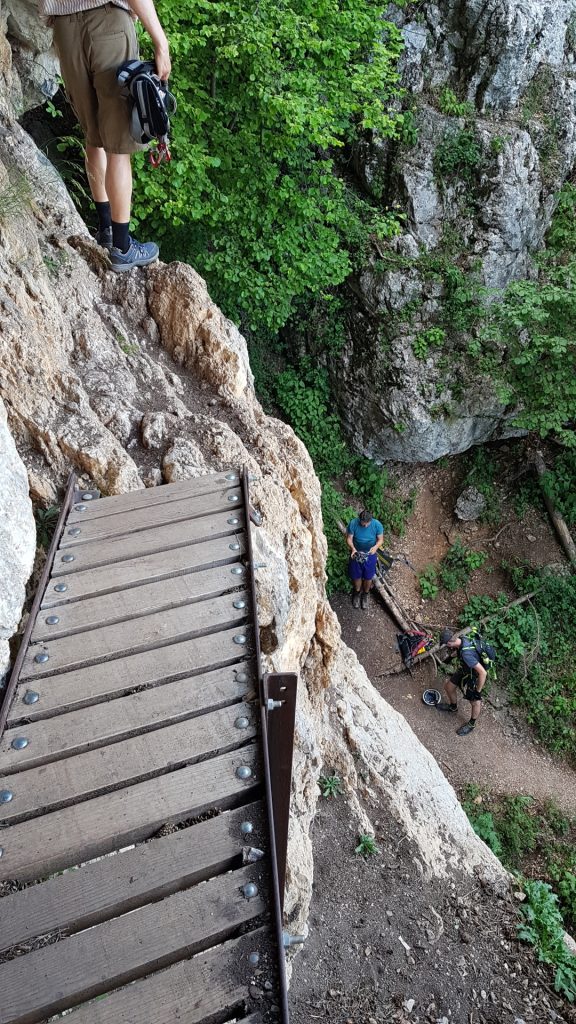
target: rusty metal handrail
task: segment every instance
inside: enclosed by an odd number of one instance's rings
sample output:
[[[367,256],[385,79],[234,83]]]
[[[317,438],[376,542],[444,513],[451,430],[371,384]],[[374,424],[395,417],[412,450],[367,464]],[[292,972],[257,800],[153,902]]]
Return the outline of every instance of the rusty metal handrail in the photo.
[[[73,470],[69,477],[63,502],[49,549],[44,567],[40,578],[20,645],[7,686],[4,691],[3,697],[0,708],[0,740],[3,735],[11,704],[18,682],[21,669],[38,613],[51,572],[56,552],[61,538],[65,523],[72,501],[78,476]]]
[[[246,529],[247,537],[247,553],[250,570],[250,582],[255,640],[255,654],[259,688],[262,738],[262,752],[264,767],[266,802],[268,810],[268,819],[272,874],[272,886],[275,914],[275,927],[278,950],[278,959],[281,1019],[282,1024],[289,1024],[289,1016],[285,962],[282,913],[283,901],[283,885],[285,872],[286,852],[284,848],[283,855],[284,870],[279,870],[279,856],[278,839],[275,824],[275,809],[274,805],[268,723],[268,710],[265,679],[262,669],[256,592],[254,570],[254,556],[250,525],[248,520]],[[249,479],[248,469],[244,467],[242,471],[242,485],[245,509],[250,509]],[[279,884],[282,872],[282,890]],[[288,787],[287,797],[289,801],[290,792]]]

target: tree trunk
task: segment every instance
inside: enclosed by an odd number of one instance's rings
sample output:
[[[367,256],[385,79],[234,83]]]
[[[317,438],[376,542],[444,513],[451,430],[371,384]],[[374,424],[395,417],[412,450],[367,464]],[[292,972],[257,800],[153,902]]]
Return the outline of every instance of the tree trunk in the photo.
[[[556,510],[551,500],[543,489],[543,478],[546,472],[546,467],[542,455],[538,452],[534,457],[534,466],[537,473],[545,504],[559,539],[566,554],[572,565],[576,565],[576,545],[572,537],[565,521],[561,514]]]

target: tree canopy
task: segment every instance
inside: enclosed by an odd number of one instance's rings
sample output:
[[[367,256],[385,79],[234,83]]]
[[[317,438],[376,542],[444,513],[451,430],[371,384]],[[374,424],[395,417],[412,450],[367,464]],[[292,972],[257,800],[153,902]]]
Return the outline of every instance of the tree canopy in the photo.
[[[173,120],[173,162],[154,173],[140,160],[133,215],[163,239],[164,256],[188,261],[207,278],[212,293],[228,314],[249,327],[263,327],[276,332],[288,319],[295,300],[341,283],[350,271],[350,249],[366,243],[369,234],[389,235],[397,230],[394,214],[377,210],[349,184],[345,173],[335,173],[334,154],[368,128],[382,135],[397,136],[404,120],[396,101],[399,91],[396,65],[402,46],[400,31],[384,17],[387,4],[371,0],[181,0],[158,0],[157,9],[170,41],[173,63],[172,86],[179,105]]]

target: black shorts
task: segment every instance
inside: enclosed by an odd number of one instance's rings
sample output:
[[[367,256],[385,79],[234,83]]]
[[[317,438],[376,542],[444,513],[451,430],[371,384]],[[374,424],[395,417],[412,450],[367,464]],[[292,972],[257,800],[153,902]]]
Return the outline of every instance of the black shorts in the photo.
[[[476,689],[476,684],[475,673],[471,670],[460,668],[455,673],[450,676],[450,681],[459,688],[466,699],[471,702],[482,701],[482,693]]]

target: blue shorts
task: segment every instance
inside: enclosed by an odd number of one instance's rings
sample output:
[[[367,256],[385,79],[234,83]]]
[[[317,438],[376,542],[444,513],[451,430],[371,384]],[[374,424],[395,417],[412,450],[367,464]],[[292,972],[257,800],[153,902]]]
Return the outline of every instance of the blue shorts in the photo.
[[[349,575],[352,580],[371,580],[376,576],[377,554],[375,553],[371,555],[368,555],[365,561],[361,562],[352,557],[349,561]]]

